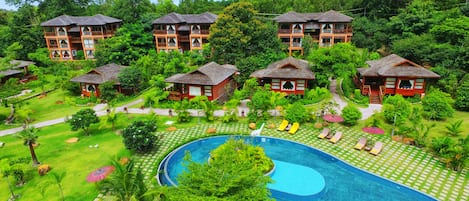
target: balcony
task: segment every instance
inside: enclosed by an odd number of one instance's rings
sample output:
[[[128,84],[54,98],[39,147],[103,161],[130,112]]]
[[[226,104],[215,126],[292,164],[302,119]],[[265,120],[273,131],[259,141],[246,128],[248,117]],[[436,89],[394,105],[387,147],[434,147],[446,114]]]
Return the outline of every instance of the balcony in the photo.
[[[54,32],[45,32],[45,36],[56,36],[56,33]]]
[[[74,43],[82,43],[81,38],[79,37],[71,37],[71,42]]]
[[[178,37],[179,41],[184,42],[188,42],[189,40],[189,36],[187,35],[183,35]]]
[[[157,47],[166,47],[167,43],[158,43]]]
[[[175,43],[168,43],[168,47],[176,47],[177,44]]]
[[[298,42],[293,42],[292,45],[292,47],[301,47],[302,45],[302,43]]]
[[[339,34],[347,33],[346,32],[346,30],[344,29],[334,29],[334,33]]]
[[[290,29],[279,29],[278,32],[278,34],[288,34],[292,32],[292,30]]]
[[[92,33],[91,31],[83,31],[83,35],[89,36],[93,34]]]
[[[156,34],[160,34],[161,35],[166,34],[166,30],[154,30],[153,33]]]
[[[57,32],[58,34],[58,36],[67,36],[67,33],[65,32],[59,32],[61,31]]]
[[[303,33],[303,30],[301,29],[294,29],[293,28],[292,33],[301,33],[299,34]]]

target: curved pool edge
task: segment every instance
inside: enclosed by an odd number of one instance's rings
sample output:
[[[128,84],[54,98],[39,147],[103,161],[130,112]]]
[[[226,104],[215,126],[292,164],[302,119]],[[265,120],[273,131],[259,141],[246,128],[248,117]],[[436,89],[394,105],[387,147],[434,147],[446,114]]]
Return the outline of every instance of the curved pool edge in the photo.
[[[355,166],[331,154],[312,146],[299,142],[288,139],[281,138],[270,136],[259,136],[237,135],[220,135],[214,136],[205,137],[193,140],[178,147],[165,156],[158,166],[157,174],[155,177],[157,180],[159,185],[163,186],[161,179],[166,180],[174,186],[178,186],[170,179],[166,177],[168,177],[166,169],[168,160],[167,159],[175,153],[186,145],[190,144],[204,140],[213,138],[230,137],[258,138],[262,139],[263,138],[273,139],[287,141],[293,143],[299,144],[314,150],[333,159],[336,162],[342,163],[344,165],[348,168],[355,170],[362,173],[366,176],[373,176],[379,179],[387,181],[393,184],[395,188],[400,189],[404,189],[408,191],[413,191],[417,192],[430,199],[437,201],[438,199],[433,196],[426,193],[420,190],[411,187],[396,181],[387,178],[364,169]],[[166,168],[161,169],[162,165]],[[163,174],[159,171],[164,171],[164,174]],[[320,193],[322,194],[326,189]],[[271,193],[274,195],[274,192]]]

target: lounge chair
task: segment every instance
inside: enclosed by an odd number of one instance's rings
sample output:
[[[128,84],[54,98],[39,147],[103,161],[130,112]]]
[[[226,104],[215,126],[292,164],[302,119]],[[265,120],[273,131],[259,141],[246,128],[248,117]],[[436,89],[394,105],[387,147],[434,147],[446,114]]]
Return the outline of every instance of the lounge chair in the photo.
[[[295,134],[299,128],[299,123],[298,122],[294,122],[292,126],[288,132],[290,134]]]
[[[328,128],[324,128],[318,136],[318,138],[323,139],[327,137],[325,136],[328,136],[330,132],[330,129]]]
[[[382,144],[384,143],[377,141],[379,142],[376,142],[372,149],[371,149],[369,153],[375,155],[375,156],[379,154],[382,150],[384,145]]]
[[[280,131],[284,131],[287,126],[288,126],[289,122],[287,120],[283,120],[279,126],[278,129]]]
[[[354,149],[361,150],[365,147],[367,142],[367,138],[365,137],[361,137],[357,143],[354,147]]]
[[[336,143],[342,138],[343,133],[339,131],[336,131],[335,135],[329,140],[331,142],[335,144]]]

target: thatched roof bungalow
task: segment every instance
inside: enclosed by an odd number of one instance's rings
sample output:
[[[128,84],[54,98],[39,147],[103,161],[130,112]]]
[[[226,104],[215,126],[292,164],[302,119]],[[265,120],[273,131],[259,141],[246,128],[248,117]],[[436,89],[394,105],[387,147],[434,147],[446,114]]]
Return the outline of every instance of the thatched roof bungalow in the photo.
[[[289,94],[299,94],[303,95],[305,90],[308,86],[308,81],[316,79],[314,73],[311,71],[309,63],[305,60],[296,59],[292,57],[289,57],[282,60],[274,62],[265,68],[254,72],[249,76],[254,77],[258,79],[260,85],[269,84],[271,85],[271,90],[275,91],[282,92]]]
[[[177,74],[165,79],[167,83],[174,83],[170,93],[169,99],[174,100],[180,100],[184,98],[190,99],[199,96],[203,95],[207,96],[209,100],[216,100],[223,102],[227,100],[229,94],[233,92],[236,87],[236,82],[233,80],[238,71],[235,66],[227,64],[221,65],[214,62],[211,62],[191,72],[183,74]]]
[[[406,96],[424,95],[426,83],[428,79],[438,79],[440,76],[426,68],[411,61],[394,54],[392,54],[377,60],[367,61],[368,67],[366,68],[359,68],[356,82],[360,87],[362,94],[380,97],[379,102],[380,104],[383,96],[387,94],[399,94]]]
[[[122,92],[118,78],[119,73],[128,66],[123,66],[112,63],[113,64],[108,64],[94,69],[83,75],[75,77],[70,80],[72,82],[76,82],[80,83],[80,87],[83,95],[86,96],[91,96],[91,93],[98,97],[100,95],[99,90],[99,85],[109,81],[114,82],[115,87],[117,91]]]

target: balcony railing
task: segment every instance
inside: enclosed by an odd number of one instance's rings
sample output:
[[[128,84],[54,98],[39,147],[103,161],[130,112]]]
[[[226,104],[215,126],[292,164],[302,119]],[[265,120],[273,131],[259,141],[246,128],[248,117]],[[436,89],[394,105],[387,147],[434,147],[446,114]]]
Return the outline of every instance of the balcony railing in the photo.
[[[167,34],[176,34],[176,31],[174,30],[167,30]]]
[[[65,32],[60,32],[59,30],[58,35],[61,36],[66,36],[68,34]]]
[[[202,32],[199,30],[193,30],[192,29],[191,34],[199,34]]]
[[[168,46],[171,47],[176,47],[176,43],[168,43]]]
[[[323,28],[322,33],[332,33],[332,30],[330,29],[324,29]]]
[[[153,33],[156,34],[166,34],[166,30],[154,30]]]
[[[279,29],[278,32],[280,34],[288,34],[292,32],[291,29]]]
[[[83,35],[92,35],[92,32],[90,31],[83,31]]]
[[[179,41],[182,41],[180,42],[185,41],[189,41],[189,36],[187,35],[183,35],[185,36],[180,36],[178,37]]]
[[[156,46],[161,47],[166,47],[167,43],[158,43],[158,45]]]
[[[58,45],[56,44],[50,44],[49,47],[52,48],[58,48]]]
[[[292,47],[301,47],[302,45],[302,43],[298,42],[293,42],[292,45]]]
[[[292,33],[302,33],[302,29],[294,29],[293,28]]]
[[[346,30],[344,29],[334,29],[334,33],[346,33]]]
[[[194,43],[193,42],[192,47],[201,47],[201,44],[199,43]]]
[[[56,36],[56,33],[54,32],[45,32],[45,36]]]
[[[63,48],[68,48],[68,44],[61,44],[60,47]]]

